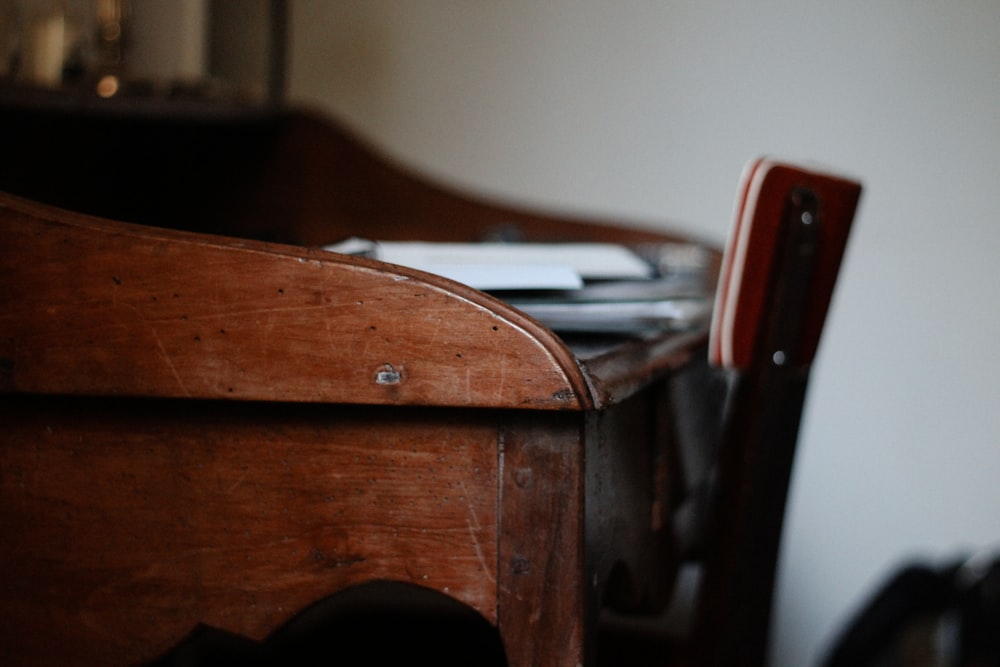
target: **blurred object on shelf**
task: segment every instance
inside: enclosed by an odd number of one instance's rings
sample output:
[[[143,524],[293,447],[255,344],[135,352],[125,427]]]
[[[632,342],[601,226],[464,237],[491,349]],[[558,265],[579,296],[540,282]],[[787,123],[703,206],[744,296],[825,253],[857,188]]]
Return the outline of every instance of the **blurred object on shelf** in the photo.
[[[239,3],[205,0],[0,0],[0,93],[15,91],[52,91],[105,98],[116,97],[215,100],[245,103],[268,103],[282,99],[285,63],[286,4],[285,0],[244,0]]]

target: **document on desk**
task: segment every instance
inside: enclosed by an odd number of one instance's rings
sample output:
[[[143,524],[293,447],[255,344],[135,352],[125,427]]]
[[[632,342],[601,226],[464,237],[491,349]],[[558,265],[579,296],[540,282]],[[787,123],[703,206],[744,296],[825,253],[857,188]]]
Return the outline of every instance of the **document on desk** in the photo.
[[[468,243],[393,242],[350,239],[325,249],[363,255],[383,261],[440,275],[492,294],[529,314],[558,332],[637,333],[653,330],[688,329],[699,326],[706,320],[711,304],[694,281],[659,277],[653,266],[624,246],[608,243]]]
[[[557,332],[566,333],[638,334],[660,331],[691,330],[706,326],[711,316],[712,300],[706,292],[702,281],[692,276],[671,276],[637,280],[615,280],[590,283],[579,289],[558,291],[497,293],[500,298],[542,322]]]
[[[575,289],[583,287],[585,281],[617,279],[645,279],[653,276],[654,268],[624,246],[606,243],[458,243],[365,241],[353,239],[325,248],[337,252],[353,252],[391,263],[440,275],[484,291],[502,290]]]

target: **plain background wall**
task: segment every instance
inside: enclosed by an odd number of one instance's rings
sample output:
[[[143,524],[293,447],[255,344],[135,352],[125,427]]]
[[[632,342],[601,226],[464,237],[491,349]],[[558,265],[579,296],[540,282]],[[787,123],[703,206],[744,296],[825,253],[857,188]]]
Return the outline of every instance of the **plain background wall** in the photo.
[[[813,663],[844,618],[893,566],[914,555],[937,561],[1000,541],[1000,427],[996,255],[1000,248],[997,202],[1000,173],[1000,4],[994,0],[792,0],[725,1],[467,0],[423,2],[296,0],[292,1],[289,97],[333,113],[403,162],[471,190],[564,211],[613,215],[637,224],[676,227],[721,242],[727,232],[736,180],[745,161],[762,152],[826,163],[863,178],[866,190],[813,379],[787,519],[778,590],[773,663],[793,667]]]

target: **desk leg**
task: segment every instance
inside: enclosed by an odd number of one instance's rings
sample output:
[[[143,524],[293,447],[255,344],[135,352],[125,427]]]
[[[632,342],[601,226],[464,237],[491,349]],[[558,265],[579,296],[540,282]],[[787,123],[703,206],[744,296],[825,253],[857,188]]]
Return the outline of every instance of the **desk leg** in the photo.
[[[511,667],[583,665],[586,651],[588,616],[593,614],[596,623],[596,608],[586,600],[590,587],[582,582],[584,576],[583,537],[583,420],[579,413],[537,413],[524,416],[501,428],[500,538],[499,547],[498,612],[499,627]]]

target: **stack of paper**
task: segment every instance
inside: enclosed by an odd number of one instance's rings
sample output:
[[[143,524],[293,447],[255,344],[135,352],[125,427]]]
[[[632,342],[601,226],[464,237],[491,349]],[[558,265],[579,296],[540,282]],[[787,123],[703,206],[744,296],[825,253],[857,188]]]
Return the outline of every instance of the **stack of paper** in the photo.
[[[710,304],[698,282],[686,277],[662,278],[652,265],[624,246],[605,243],[470,243],[378,242],[351,239],[325,249],[358,254],[439,275],[496,295],[557,331],[570,332],[630,333],[701,326],[709,316]]]

